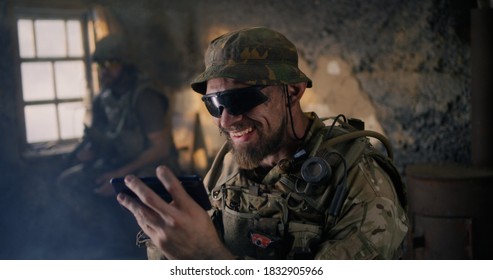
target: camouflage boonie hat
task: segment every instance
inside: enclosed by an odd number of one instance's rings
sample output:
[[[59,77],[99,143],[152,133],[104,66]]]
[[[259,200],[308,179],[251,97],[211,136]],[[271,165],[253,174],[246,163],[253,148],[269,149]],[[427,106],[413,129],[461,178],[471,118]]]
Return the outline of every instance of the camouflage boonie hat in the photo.
[[[307,87],[312,87],[312,82],[298,67],[298,55],[296,47],[283,35],[270,29],[263,27],[253,27],[225,34],[213,40],[210,44],[205,54],[205,71],[193,80],[191,86],[193,90],[201,94],[205,94],[207,81],[214,78],[231,78],[249,85],[269,85],[292,84],[302,82],[307,82]]]

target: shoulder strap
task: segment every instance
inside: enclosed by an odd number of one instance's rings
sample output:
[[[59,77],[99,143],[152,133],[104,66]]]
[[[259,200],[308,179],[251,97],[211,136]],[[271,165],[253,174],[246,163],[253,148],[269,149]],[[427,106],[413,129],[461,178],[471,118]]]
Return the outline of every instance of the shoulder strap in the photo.
[[[406,187],[399,172],[398,171],[392,161],[393,153],[390,143],[386,137],[377,132],[365,130],[359,130],[355,131],[352,131],[342,134],[330,139],[327,141],[322,143],[319,149],[334,147],[335,145],[355,139],[355,141],[349,150],[344,155],[348,169],[350,169],[364,153],[374,159],[379,165],[388,175],[390,178],[396,191],[399,201],[405,210],[407,203],[407,192]],[[388,156],[386,156],[377,151],[369,144],[368,137],[378,138],[386,148]],[[341,170],[342,166],[339,166],[335,175],[340,179],[344,170]]]
[[[332,174],[330,184],[337,189],[327,187],[322,195],[316,199],[308,198],[304,200],[320,212],[329,204],[331,215],[337,216],[348,190],[343,188],[346,187],[344,182],[347,171],[353,167],[358,162],[362,155],[367,154],[376,160],[383,169],[387,172],[393,183],[401,203],[405,206],[405,189],[400,175],[392,163],[392,159],[393,153],[390,144],[386,137],[374,131],[362,130],[347,130],[341,127],[333,127],[331,131],[331,138],[327,139],[327,132],[330,128],[326,126],[319,130],[314,137],[315,143],[310,151],[309,157],[318,157],[326,161],[334,169]],[[368,137],[376,138],[382,142],[387,149],[388,157],[381,154],[373,149],[369,142]],[[282,176],[282,182],[289,187],[294,190],[294,186],[297,184],[291,176]],[[341,164],[340,159],[335,160],[331,160],[329,156],[333,151],[339,152],[344,159],[345,164]]]
[[[223,169],[224,159],[226,155],[229,151],[229,146],[226,141],[220,149],[215,158],[204,180],[205,186],[207,190],[211,191],[216,187],[221,187],[217,183],[221,174]]]
[[[355,139],[359,138],[363,138],[370,137],[375,138],[382,142],[382,143],[386,149],[389,158],[392,159],[393,157],[393,151],[389,141],[385,136],[379,133],[374,131],[364,130],[358,130],[356,131],[350,131],[342,134],[338,136],[332,138],[325,142],[323,142],[323,146],[328,147],[332,146]]]
[[[390,159],[381,154],[377,152],[371,152],[367,154],[372,157],[384,170],[389,176],[393,184],[397,194],[399,201],[404,209],[408,208],[407,207],[407,189],[405,184],[400,174]]]

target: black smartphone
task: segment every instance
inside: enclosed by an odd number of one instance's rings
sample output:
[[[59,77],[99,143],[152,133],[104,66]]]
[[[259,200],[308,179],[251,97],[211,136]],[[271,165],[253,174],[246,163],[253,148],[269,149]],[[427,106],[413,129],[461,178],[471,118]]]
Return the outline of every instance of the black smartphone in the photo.
[[[211,209],[211,205],[201,177],[197,175],[186,175],[184,176],[179,176],[177,177],[181,182],[184,188],[191,197],[205,210]],[[172,201],[172,198],[163,185],[157,177],[140,177],[139,179],[150,188],[158,195],[164,200],[168,203]],[[112,178],[110,181],[114,189],[116,194],[122,192],[134,198],[137,198],[136,194],[128,188],[125,184],[123,176],[116,178]]]

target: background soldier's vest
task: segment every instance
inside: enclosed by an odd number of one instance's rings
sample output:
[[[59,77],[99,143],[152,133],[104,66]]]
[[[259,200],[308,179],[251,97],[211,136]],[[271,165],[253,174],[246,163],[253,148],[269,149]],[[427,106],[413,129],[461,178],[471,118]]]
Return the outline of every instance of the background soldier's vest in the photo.
[[[132,160],[144,151],[148,144],[147,139],[142,129],[142,126],[137,116],[136,101],[143,88],[138,88],[128,94],[122,102],[125,102],[122,105],[123,110],[116,116],[115,121],[111,126],[106,135],[114,143],[117,154],[121,156],[121,160],[124,161]]]
[[[329,127],[323,127],[314,135],[306,146],[296,154],[294,159],[282,161],[269,172],[260,183],[256,180],[250,180],[251,174],[247,171],[234,168],[224,182],[215,182],[218,174],[210,174],[211,179],[207,186],[215,186],[211,191],[213,204],[217,210],[213,216],[215,224],[227,247],[237,256],[258,259],[313,258],[317,248],[324,236],[336,221],[347,195],[346,174],[364,157],[372,158],[389,174],[404,206],[404,188],[399,174],[389,159],[378,152],[370,145],[367,137],[363,137],[353,129],[348,130],[341,127],[333,127],[327,136]],[[236,165],[231,155],[224,146],[215,160],[225,166]],[[214,165],[211,170],[215,170]]]
[[[115,98],[110,91],[104,91],[98,96],[101,109],[103,110],[106,117],[106,128],[104,132],[99,129],[87,129],[86,133],[91,140],[95,143],[96,147],[101,153],[106,161],[113,165],[121,165],[134,159],[146,149],[148,145],[148,141],[137,115],[136,103],[139,95],[150,88],[144,86],[130,89],[119,98]]]

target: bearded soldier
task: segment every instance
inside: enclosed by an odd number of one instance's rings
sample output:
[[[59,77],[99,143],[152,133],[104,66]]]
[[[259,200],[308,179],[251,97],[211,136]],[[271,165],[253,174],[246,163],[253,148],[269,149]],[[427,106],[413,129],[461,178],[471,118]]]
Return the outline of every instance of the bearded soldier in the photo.
[[[391,162],[392,153],[387,140],[378,134],[364,130],[361,123],[338,116],[327,125],[313,112],[303,112],[299,103],[306,89],[313,83],[298,67],[297,48],[283,35],[264,26],[239,30],[220,36],[211,42],[205,55],[206,70],[192,81],[192,89],[201,94],[203,102],[227,140],[215,159],[204,181],[213,208],[207,213],[190,198],[170,170],[163,166],[157,168],[156,173],[174,199],[172,203],[166,203],[149,190],[139,179],[131,175],[126,177],[126,183],[144,203],[140,204],[125,194],[118,195],[118,201],[133,213],[142,229],[149,258],[190,259],[391,259],[399,257],[401,245],[408,229],[405,208],[405,194],[400,176]],[[368,142],[368,136],[379,138],[388,149],[388,155],[381,154]]]

